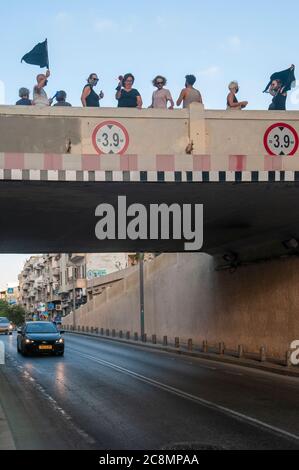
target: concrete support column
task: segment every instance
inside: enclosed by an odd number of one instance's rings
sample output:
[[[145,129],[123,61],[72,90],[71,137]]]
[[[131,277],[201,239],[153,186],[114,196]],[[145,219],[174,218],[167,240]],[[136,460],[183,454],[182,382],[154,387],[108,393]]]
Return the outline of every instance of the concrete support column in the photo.
[[[204,110],[204,105],[197,103],[191,103],[189,110],[190,115],[189,122],[189,135],[190,143],[193,142],[193,154],[205,155],[206,151],[206,128]]]

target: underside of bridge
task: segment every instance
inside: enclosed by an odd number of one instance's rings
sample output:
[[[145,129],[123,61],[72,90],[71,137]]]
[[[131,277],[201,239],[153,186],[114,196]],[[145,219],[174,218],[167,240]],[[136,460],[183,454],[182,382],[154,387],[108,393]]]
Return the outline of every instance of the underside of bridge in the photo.
[[[296,247],[288,249],[283,242],[292,239],[299,238],[299,182],[250,182],[234,183],[230,182],[184,183],[65,182],[21,181],[0,181],[0,249],[0,253],[67,252],[133,252],[137,251],[166,252],[178,252],[184,250],[183,241],[143,241],[113,240],[99,241],[95,235],[95,227],[98,220],[95,216],[95,208],[102,203],[108,203],[116,207],[118,196],[127,196],[127,204],[140,203],[146,206],[150,204],[195,203],[204,205],[204,245],[202,251],[221,257],[228,254],[228,260],[245,262],[296,253]]]

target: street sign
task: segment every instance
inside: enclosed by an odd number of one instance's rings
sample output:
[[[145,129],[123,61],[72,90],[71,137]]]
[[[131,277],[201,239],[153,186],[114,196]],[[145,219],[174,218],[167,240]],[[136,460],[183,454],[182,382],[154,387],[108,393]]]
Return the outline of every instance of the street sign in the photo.
[[[298,133],[293,127],[288,124],[284,123],[277,123],[270,126],[267,130],[264,136],[264,145],[266,150],[269,155],[275,156],[291,156],[295,154],[298,149],[299,143]]]
[[[92,138],[93,144],[98,154],[112,154],[110,155],[119,154],[125,154],[128,148],[129,144],[129,136],[128,132],[124,126],[118,122],[114,121],[104,121],[96,127],[93,133]]]

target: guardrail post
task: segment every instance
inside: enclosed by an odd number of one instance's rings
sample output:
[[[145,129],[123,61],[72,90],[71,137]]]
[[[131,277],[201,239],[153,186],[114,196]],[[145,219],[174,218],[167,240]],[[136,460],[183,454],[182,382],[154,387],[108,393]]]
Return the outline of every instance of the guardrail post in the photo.
[[[223,342],[219,342],[219,355],[224,355],[225,346]]]
[[[85,332],[85,328],[86,327],[82,326],[82,332]]]
[[[153,344],[157,344],[157,338],[155,334],[153,334],[152,337],[152,342]]]
[[[265,362],[266,360],[266,349],[263,345],[260,349],[260,360],[261,362]]]
[[[193,349],[193,342],[191,338],[189,339],[188,340],[188,351],[192,351]]]
[[[86,327],[86,332],[89,333],[89,326]]]
[[[137,341],[138,341],[138,334],[136,331],[134,334],[134,340]]]
[[[110,330],[108,329],[106,329],[106,336],[108,336],[109,338],[110,334]]]
[[[291,356],[292,352],[293,351],[289,350],[286,353],[286,366],[288,367],[292,366],[291,360]]]
[[[119,332],[119,338],[121,338],[122,340],[123,336],[123,332],[121,329]]]
[[[238,357],[240,358],[244,357],[244,352],[243,345],[238,345]]]
[[[99,334],[99,329],[97,326],[95,329],[95,334],[99,335],[97,334]]]
[[[180,342],[179,337],[175,337],[175,348],[179,348],[180,346]]]
[[[116,335],[116,331],[114,328],[112,331],[112,337],[115,337]]]
[[[203,342],[203,352],[206,353],[208,352],[208,343],[205,339]]]
[[[91,327],[91,332],[93,335],[94,331],[94,327]]]
[[[127,331],[126,335],[126,339],[129,340],[130,340],[130,331]]]
[[[167,336],[163,336],[163,345],[166,346],[168,345],[168,340]]]

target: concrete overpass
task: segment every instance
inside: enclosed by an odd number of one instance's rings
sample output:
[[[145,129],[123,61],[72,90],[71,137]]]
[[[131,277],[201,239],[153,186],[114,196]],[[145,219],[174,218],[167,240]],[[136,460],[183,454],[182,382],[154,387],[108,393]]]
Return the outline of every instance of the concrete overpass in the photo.
[[[0,106],[0,252],[29,252],[172,251],[182,251],[182,241],[129,242],[125,240],[99,242],[95,236],[95,208],[102,202],[116,203],[117,195],[126,195],[129,203],[200,203],[204,205],[204,251],[218,255],[235,253],[243,260],[277,256],[288,252],[283,242],[299,238],[299,210],[296,203],[299,196],[299,158],[298,146],[299,112],[239,111],[210,111],[195,103],[189,110],[155,110],[56,108],[44,109]]]

